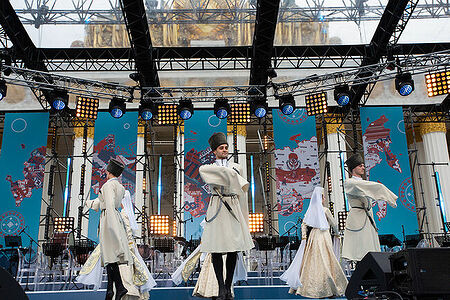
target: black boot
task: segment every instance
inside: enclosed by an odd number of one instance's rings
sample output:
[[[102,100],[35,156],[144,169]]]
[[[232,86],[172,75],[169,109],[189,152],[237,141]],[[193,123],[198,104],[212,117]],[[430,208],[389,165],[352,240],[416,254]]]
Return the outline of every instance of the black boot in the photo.
[[[212,256],[212,260],[213,266],[217,280],[218,284],[219,290],[217,298],[214,299],[218,300],[225,300],[226,298],[226,291],[223,276],[223,261],[222,254],[220,253],[212,253],[211,256]]]
[[[113,286],[113,281],[112,270],[109,264],[106,266],[107,274],[107,287],[105,300],[112,300],[114,295]]]
[[[117,263],[112,263],[114,264],[109,264],[111,265],[113,280],[115,284],[116,290],[116,295],[115,300],[119,300],[125,295],[129,292],[128,291],[124,286],[120,275],[119,267]]]
[[[228,254],[227,252],[226,265],[226,271],[225,288],[226,292],[225,297],[226,300],[232,300],[234,299],[233,295],[231,291],[231,287],[233,283],[234,272],[235,270],[237,259],[237,252],[229,252]]]

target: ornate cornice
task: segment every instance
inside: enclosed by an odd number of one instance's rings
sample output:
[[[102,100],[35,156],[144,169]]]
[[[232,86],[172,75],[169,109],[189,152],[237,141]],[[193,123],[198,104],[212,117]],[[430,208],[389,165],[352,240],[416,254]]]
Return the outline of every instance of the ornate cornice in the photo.
[[[447,133],[446,124],[442,122],[438,123],[421,123],[419,129],[421,137],[428,133],[437,132],[442,132]]]
[[[247,135],[246,126],[244,125],[227,125],[227,132],[229,133],[233,133],[234,126],[236,126],[236,133],[239,135],[246,137]]]

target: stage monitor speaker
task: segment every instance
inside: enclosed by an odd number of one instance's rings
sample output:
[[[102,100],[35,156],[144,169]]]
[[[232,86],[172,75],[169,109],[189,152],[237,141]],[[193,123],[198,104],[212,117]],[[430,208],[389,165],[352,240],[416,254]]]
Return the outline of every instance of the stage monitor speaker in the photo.
[[[346,299],[351,299],[360,298],[359,292],[362,290],[368,290],[381,292],[389,290],[389,283],[392,277],[391,269],[389,257],[393,253],[385,252],[368,252],[361,261],[357,263],[355,270],[350,279],[345,292]]]
[[[11,274],[1,267],[0,268],[0,299],[5,299],[24,300],[28,300],[28,298],[26,294],[17,281],[13,278]]]
[[[410,248],[391,255],[390,260],[393,278],[393,286],[395,290],[403,294],[415,296],[420,298],[444,296],[445,298],[450,297],[450,248]]]

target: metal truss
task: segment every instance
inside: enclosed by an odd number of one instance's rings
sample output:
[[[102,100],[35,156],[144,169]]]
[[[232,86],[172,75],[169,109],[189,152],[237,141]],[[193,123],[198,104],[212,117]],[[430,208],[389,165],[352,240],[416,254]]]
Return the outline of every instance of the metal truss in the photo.
[[[337,85],[345,83],[351,86],[354,85],[369,84],[392,79],[397,75],[396,69],[399,68],[405,72],[409,72],[413,75],[422,74],[436,70],[443,70],[450,65],[450,50],[418,56],[412,56],[398,61],[394,63],[387,61],[376,64],[355,68],[349,70],[321,75],[315,75],[307,77],[303,79],[279,83],[272,83],[273,94],[279,96],[284,94],[303,95],[321,91],[333,90]],[[390,71],[387,66],[395,68]],[[368,74],[366,77],[360,74]]]
[[[158,71],[186,71],[209,70],[250,70],[252,46],[237,46],[233,47],[153,47],[153,55]],[[50,72],[123,71],[133,72],[136,70],[133,51],[129,48],[41,48],[39,57],[45,62],[47,68]],[[360,66],[364,56],[368,55],[368,49],[366,45],[319,45],[315,46],[274,46],[272,53],[271,64],[276,69],[329,69],[352,68]],[[426,43],[422,44],[399,44],[389,47],[389,55],[403,59],[410,56],[436,52],[450,49],[450,43]],[[3,51],[4,55],[14,56],[13,65],[20,68],[25,68],[22,60],[18,59],[14,48],[9,48]],[[388,61],[386,53],[384,59]]]
[[[157,25],[166,24],[221,24],[254,23],[256,14],[255,1],[249,0],[224,0],[219,8],[212,6],[209,0],[187,1],[176,0],[160,1],[145,0],[148,23]],[[55,7],[56,0],[24,0],[24,7],[15,9],[23,24],[33,25],[37,28],[45,24],[59,25],[66,24],[124,24],[123,16],[118,0],[108,0],[108,7],[97,9],[93,8],[94,0],[72,0],[70,4],[61,9]],[[352,22],[359,24],[363,21],[378,21],[386,8],[386,1],[379,1],[378,5],[368,5],[362,0],[342,0],[341,5],[327,6],[324,0],[306,0],[297,5],[290,1],[282,1],[278,17],[278,22]],[[413,19],[450,18],[450,3],[445,0],[424,0],[416,6],[415,14],[410,17]]]
[[[338,84],[346,83],[350,85],[374,83],[392,79],[397,75],[396,71],[387,69],[388,66],[392,66],[392,62],[387,61],[377,64],[355,68],[349,70],[320,75],[314,75],[298,80],[277,83],[269,82],[267,86],[230,86],[208,87],[163,87],[141,88],[92,80],[89,80],[37,71],[2,65],[0,71],[11,71],[11,76],[5,76],[4,80],[9,84],[27,86],[33,89],[44,92],[57,88],[63,88],[73,94],[108,99],[112,97],[119,97],[131,102],[142,97],[154,97],[155,101],[163,103],[177,103],[182,97],[191,99],[196,102],[208,102],[213,103],[217,97],[225,97],[234,102],[243,102],[254,96],[260,96],[277,97],[284,94],[303,95],[324,90],[333,90]],[[410,72],[414,74],[421,74],[432,71],[443,70],[450,65],[450,50],[418,56],[412,56],[395,62],[394,68],[400,68],[405,72]],[[366,77],[357,74],[372,74]],[[270,91],[265,93],[266,88]]]

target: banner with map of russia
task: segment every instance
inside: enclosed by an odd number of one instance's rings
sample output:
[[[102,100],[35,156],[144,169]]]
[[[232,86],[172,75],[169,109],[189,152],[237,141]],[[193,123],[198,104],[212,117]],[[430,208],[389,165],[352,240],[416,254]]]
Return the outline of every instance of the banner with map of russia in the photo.
[[[185,155],[184,170],[184,217],[187,222],[185,224],[185,237],[187,240],[194,239],[200,239],[202,232],[200,224],[205,217],[209,202],[210,196],[208,187],[203,181],[199,173],[199,167],[205,164],[209,164],[215,161],[215,156],[212,152],[208,142],[209,137],[216,132],[222,132],[226,134],[227,128],[227,124],[226,119],[218,119],[212,111],[209,110],[205,111],[196,111],[192,118],[184,122],[184,130],[185,140],[184,151]]]
[[[315,117],[308,117],[305,109],[296,109],[293,114],[287,116],[282,114],[280,110],[275,109],[272,111],[273,119],[275,149],[276,193],[278,208],[278,222],[280,235],[293,235],[301,233],[295,229],[295,225],[300,226],[299,218],[303,218],[309,204],[309,201],[315,186],[320,185],[320,170],[318,156]]]
[[[23,230],[35,240],[38,241],[39,223],[42,197],[47,139],[48,132],[49,114],[45,112],[37,113],[6,113],[5,118],[0,159],[0,191],[2,198],[0,212],[0,227],[1,243],[4,244],[4,237],[10,235],[20,235],[22,239],[22,245],[27,248],[30,244],[29,239],[22,231]]]
[[[403,240],[402,231],[402,225],[404,226],[405,234],[413,234],[418,233],[418,225],[414,195],[408,153],[402,107],[363,107],[360,111],[364,151],[364,155],[367,179],[371,181],[377,181],[383,184],[398,196],[397,204],[397,208],[392,208],[383,201],[373,203],[374,218],[379,229],[379,234],[395,234],[398,239]]]
[[[93,164],[92,173],[92,178],[90,194],[90,199],[94,199],[98,197],[99,190],[107,180],[105,171],[110,158],[115,158],[121,161],[125,165],[125,169],[119,179],[123,186],[130,192],[133,203],[134,201],[136,182],[136,152],[137,140],[138,112],[128,112],[119,119],[115,119],[107,112],[100,112],[95,123],[94,140],[94,148],[92,160]],[[100,213],[90,209],[89,217],[88,237],[94,241],[98,241],[97,231],[100,217]]]

